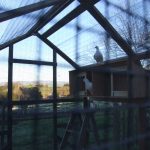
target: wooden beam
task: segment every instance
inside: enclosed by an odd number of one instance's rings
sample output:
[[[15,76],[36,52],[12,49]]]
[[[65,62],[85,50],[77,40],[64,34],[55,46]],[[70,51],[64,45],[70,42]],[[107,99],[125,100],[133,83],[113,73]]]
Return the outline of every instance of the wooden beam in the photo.
[[[53,62],[41,61],[36,60],[32,60],[18,59],[13,59],[12,62],[14,63],[27,64],[40,65],[52,66],[56,66],[57,64]]]
[[[12,44],[14,44],[29,37],[32,35],[24,34],[24,35],[17,37],[7,42],[5,42],[5,43],[0,45],[0,50],[1,50],[7,47]]]
[[[38,10],[41,9],[52,6],[53,5],[55,5],[59,3],[65,1],[63,0],[47,0],[43,1],[36,3],[25,6],[15,9],[0,13],[0,22],[1,22],[17,17],[33,12]]]
[[[12,61],[13,57],[13,46],[12,44],[9,48],[9,58],[8,73],[8,94],[7,99],[8,97],[7,106],[8,107],[7,110],[8,108],[7,112],[8,110],[7,117],[7,130],[8,128],[7,141],[8,141],[7,144],[8,144],[7,146],[8,150],[12,150],[12,124],[13,126],[12,119],[12,104],[13,88],[13,65]]]
[[[34,32],[35,33],[45,26],[48,22],[49,22],[64,9],[74,1],[75,0],[66,0],[65,2],[57,4],[58,5],[52,6],[54,7],[50,9],[44,16],[40,18],[38,22],[35,24],[37,25],[35,25],[28,31],[30,35],[31,34]]]
[[[39,39],[40,39],[45,43],[51,48],[55,51],[57,52],[55,53],[57,53],[69,63],[76,69],[79,69],[79,66],[71,59],[64,53],[56,46],[51,42],[47,39],[43,37],[43,36],[38,33],[36,34]]]
[[[120,97],[112,96],[114,97],[110,96],[90,96],[90,99],[97,101],[104,101],[109,103],[110,102],[119,102],[129,104],[127,103],[132,104],[133,103],[134,105],[134,103],[138,105],[138,104],[142,104],[146,102],[147,98],[145,97],[138,97],[130,99],[131,98],[125,97]]]
[[[44,37],[48,37],[49,36],[55,32],[68,23],[86,10],[85,9],[84,7],[80,5],[81,6],[79,6],[72,11],[67,15],[64,17],[53,26],[43,34]]]
[[[53,66],[53,97],[54,101],[53,106],[53,144],[54,150],[57,150],[58,149],[57,132],[58,132],[57,127],[57,67],[55,66]],[[53,62],[56,63],[57,63],[57,55],[55,51],[53,49]]]
[[[118,44],[126,53],[127,55],[134,56],[135,54],[132,49],[131,47],[121,36],[108,21],[100,12],[95,6],[92,6],[88,8],[89,13],[94,17],[97,21],[110,35]]]
[[[68,14],[59,21],[53,26],[43,34],[44,37],[48,37],[49,36],[55,32],[68,23],[78,16],[85,11],[86,11],[86,9],[92,5],[93,5],[100,0],[92,0],[94,1],[90,0],[88,4],[86,6],[80,5],[78,6]]]
[[[20,101],[14,100],[12,101],[12,105],[15,106],[26,105],[41,104],[52,104],[56,101],[53,99],[39,100],[35,100],[37,99],[28,101],[27,100],[23,100],[21,99]],[[62,103],[63,101],[63,103],[74,102],[82,102],[83,100],[83,99],[69,98],[58,98],[56,102],[58,103]],[[0,100],[0,105],[2,105],[3,104],[4,106],[3,102],[1,101]]]
[[[149,59],[150,57],[150,51],[144,51],[146,52],[136,53],[136,55],[133,59],[139,60],[144,59]]]
[[[57,5],[50,9],[44,16],[40,18],[38,22],[25,34],[21,36],[15,38],[7,42],[4,42],[6,43],[0,45],[0,50],[1,50],[7,47],[12,44],[14,44],[20,41],[29,37],[39,30],[43,27],[51,20],[60,12],[71,3],[72,0],[69,0],[69,3],[68,1],[60,5],[60,4]]]

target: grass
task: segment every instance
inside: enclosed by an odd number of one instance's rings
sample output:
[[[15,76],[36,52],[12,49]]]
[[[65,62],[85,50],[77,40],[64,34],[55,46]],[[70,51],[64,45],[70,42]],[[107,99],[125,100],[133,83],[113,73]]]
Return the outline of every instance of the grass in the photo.
[[[52,149],[52,145],[53,141],[52,136],[53,138],[52,127],[52,120],[44,119],[45,120],[40,120],[36,121],[36,120],[29,121],[25,121],[19,122],[13,126],[13,150],[43,150]]]
[[[52,150],[53,148],[53,125],[52,119],[43,119],[39,120],[31,120],[25,121],[15,122],[13,126],[13,150],[45,150],[49,149]],[[121,139],[119,138],[124,138],[124,133],[122,132],[127,132],[127,125],[126,127],[127,121],[127,115],[122,113],[120,115],[119,123],[119,128],[116,128],[116,124],[115,122],[117,120],[113,115],[110,115],[102,113],[96,113],[95,120],[96,118],[96,123],[99,129],[100,142],[102,143],[119,141]],[[95,139],[93,133],[90,133],[90,144],[94,144],[95,143]],[[67,123],[69,118],[67,117],[59,118],[58,121],[59,122]],[[65,129],[58,129],[58,135],[63,136],[65,131]],[[138,150],[138,146],[134,142],[132,146],[133,150]],[[118,147],[113,147],[113,150],[120,150],[120,148]],[[104,128],[109,127],[110,125],[110,128],[105,130]],[[134,131],[133,135],[136,131],[136,130],[135,128],[132,132]],[[122,118],[125,117],[124,121],[123,122]],[[134,120],[135,124],[137,123]],[[114,117],[115,119],[115,121],[114,121]],[[77,123],[74,124],[77,125]],[[68,148],[64,149],[67,150],[67,149]]]

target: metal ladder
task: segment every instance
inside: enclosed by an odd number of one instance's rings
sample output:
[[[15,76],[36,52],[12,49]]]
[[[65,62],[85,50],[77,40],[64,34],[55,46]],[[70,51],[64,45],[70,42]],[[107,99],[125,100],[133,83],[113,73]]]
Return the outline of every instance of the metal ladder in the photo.
[[[73,150],[79,150],[88,146],[89,140],[90,130],[92,126],[92,132],[94,135],[95,140],[97,145],[99,145],[99,137],[98,132],[94,115],[94,110],[92,113],[92,111],[90,112],[72,112],[70,119],[68,123],[63,137],[60,145],[59,150],[62,150],[68,148],[66,147],[70,147]],[[68,141],[72,138],[71,137],[75,140],[72,141]]]

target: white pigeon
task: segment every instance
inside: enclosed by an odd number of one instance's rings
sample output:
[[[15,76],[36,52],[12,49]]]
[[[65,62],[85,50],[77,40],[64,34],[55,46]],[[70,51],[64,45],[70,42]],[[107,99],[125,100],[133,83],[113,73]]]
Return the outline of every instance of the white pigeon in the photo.
[[[83,81],[85,84],[85,90],[90,92],[90,93],[92,96],[93,88],[92,82],[89,81],[86,77],[86,75],[83,80]]]
[[[94,59],[95,59],[97,63],[102,63],[103,61],[103,56],[101,52],[100,51],[98,46],[95,46],[96,50],[95,54],[94,55]]]

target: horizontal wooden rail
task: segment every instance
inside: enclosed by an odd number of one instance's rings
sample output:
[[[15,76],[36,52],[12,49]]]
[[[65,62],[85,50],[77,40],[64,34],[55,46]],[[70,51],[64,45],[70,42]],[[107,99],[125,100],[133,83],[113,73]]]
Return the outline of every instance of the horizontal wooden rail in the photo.
[[[99,66],[99,69],[97,66],[92,68],[88,67],[90,68],[86,67],[80,68],[80,71],[89,71],[103,73],[111,73],[121,75],[123,76],[130,75],[137,77],[150,77],[150,71],[148,70],[143,69],[143,73],[142,71],[138,71],[130,70],[130,71],[126,69],[119,69],[114,67],[104,66]]]
[[[14,9],[4,12],[0,13],[0,22],[15,18],[16,17],[18,17],[32,12],[42,9],[58,4],[64,2],[64,0],[54,0],[48,1],[50,0],[47,0],[39,2],[32,4],[28,5],[18,8]]]
[[[58,65],[57,64],[53,62],[41,61],[37,60],[33,60],[19,59],[13,59],[12,62],[13,63],[28,64],[41,65],[54,66]]]
[[[56,103],[60,103],[75,102],[83,102],[84,99],[82,98],[59,98],[56,100],[52,99],[40,100],[18,100],[20,101],[16,100],[12,101],[12,106],[19,105],[26,105],[43,104],[52,104],[56,102]],[[131,98],[131,99],[127,97],[123,97],[109,96],[89,96],[88,98],[91,100],[98,101],[109,102],[107,103],[111,102],[115,102],[128,103],[135,103],[139,104],[142,103],[142,104],[148,101],[148,98],[144,97],[139,97]],[[0,101],[0,105],[7,105],[7,100],[3,101]]]
[[[57,100],[51,99],[37,100],[18,100],[20,101],[16,100],[12,101],[12,106],[19,105],[27,105],[42,104],[51,104],[56,103],[60,103],[64,102],[62,103],[73,102],[81,102],[84,100],[80,98],[58,98]],[[3,101],[0,101],[0,105],[7,105],[8,100],[7,102],[7,100]]]
[[[146,97],[140,97],[132,98],[124,97],[120,97],[116,96],[118,97],[114,96],[90,96],[89,99],[97,101],[112,102],[116,102],[121,103],[119,102],[124,103],[134,103],[138,104],[140,103],[144,103],[148,100],[147,99]]]

